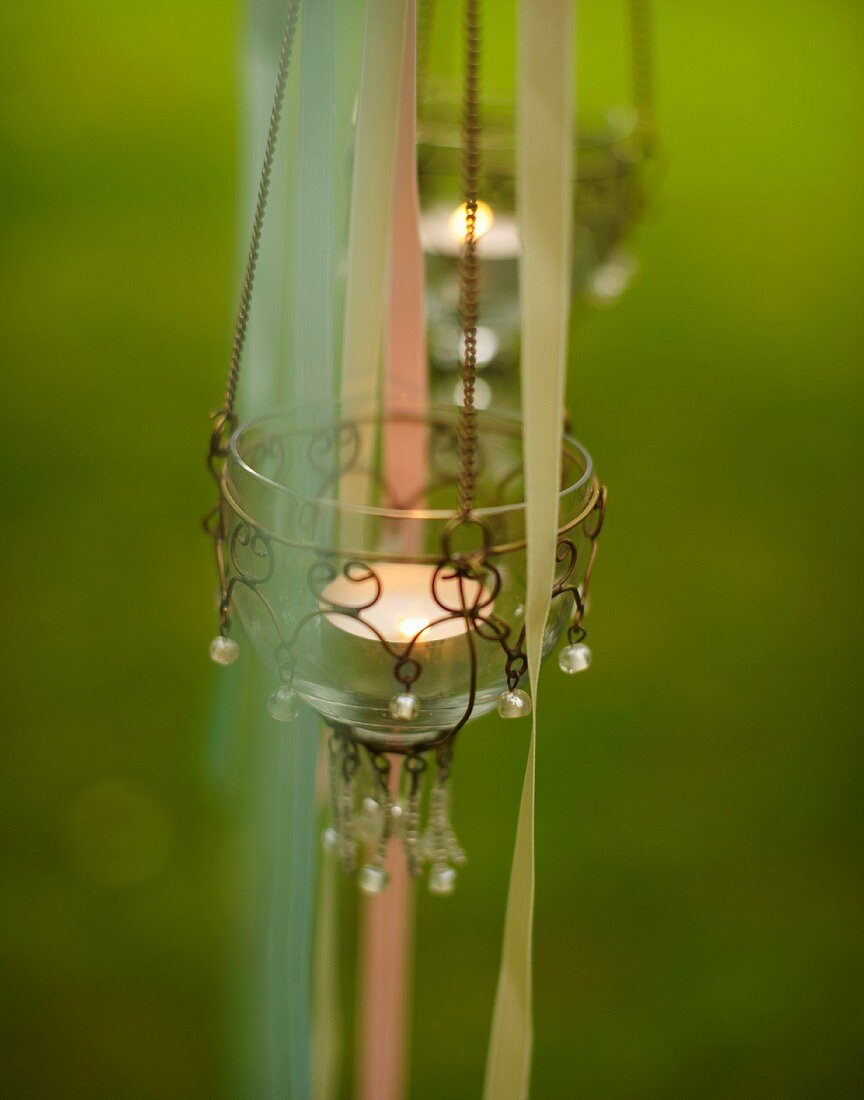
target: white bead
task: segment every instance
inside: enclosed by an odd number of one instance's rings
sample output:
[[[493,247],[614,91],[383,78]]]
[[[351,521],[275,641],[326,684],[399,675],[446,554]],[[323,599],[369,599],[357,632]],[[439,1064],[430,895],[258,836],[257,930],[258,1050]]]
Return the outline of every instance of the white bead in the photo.
[[[452,894],[455,889],[457,873],[454,868],[443,865],[437,865],[430,871],[428,879],[428,888],[431,893],[437,895],[447,895]]]
[[[338,850],[341,844],[341,838],[337,830],[332,827],[327,827],[322,834],[322,844],[325,850],[329,852],[334,852]]]
[[[216,663],[225,666],[233,664],[237,659],[239,655],[239,644],[233,639],[222,635],[218,635],[210,642],[210,657]]]
[[[390,699],[389,708],[390,716],[394,719],[401,721],[410,721],[417,717],[420,708],[419,701],[416,696],[409,692],[401,692],[396,694]]]
[[[281,722],[291,722],[296,718],[299,712],[299,699],[296,692],[291,688],[283,684],[269,697],[267,708],[272,718]]]
[[[367,864],[361,869],[359,879],[360,890],[367,895],[377,895],[383,892],[389,881],[389,876],[385,869],[371,864]]]
[[[377,813],[380,807],[378,801],[374,798],[370,796],[365,796],[362,801],[362,808],[365,813],[371,816]]]
[[[585,643],[576,643],[564,647],[559,654],[559,666],[562,671],[568,674],[574,674],[588,669],[592,661],[592,651]]]
[[[397,802],[394,802],[391,807],[390,812],[392,818],[398,821],[404,814],[405,810],[401,803]]]
[[[503,691],[498,700],[498,712],[501,717],[510,719],[524,717],[530,715],[532,711],[532,702],[530,696],[521,689]]]

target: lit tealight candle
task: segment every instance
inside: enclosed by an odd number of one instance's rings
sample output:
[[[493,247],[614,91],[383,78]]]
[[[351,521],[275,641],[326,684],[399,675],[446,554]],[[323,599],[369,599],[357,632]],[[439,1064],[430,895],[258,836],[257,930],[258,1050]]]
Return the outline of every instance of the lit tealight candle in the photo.
[[[479,254],[483,260],[515,259],[520,253],[520,238],[517,222],[512,215],[493,212],[489,204],[481,200],[477,204],[475,227],[475,238],[479,243]],[[420,229],[423,248],[427,253],[456,257],[461,253],[465,240],[467,229],[466,207],[464,203],[454,210],[439,206],[424,212],[421,217]]]
[[[327,612],[326,619],[345,632],[366,639],[376,639],[376,629],[388,643],[406,643],[417,637],[417,645],[441,640],[466,633],[466,620],[461,614],[449,612],[438,603],[433,592],[434,565],[395,563],[374,563],[370,566],[380,582],[381,592],[375,603],[361,612],[363,621],[337,612]],[[375,595],[376,585],[372,578],[356,581],[340,575],[321,591],[321,607],[329,605],[358,608],[369,602]],[[436,582],[436,594],[447,607],[457,609],[461,606],[460,579],[443,573]],[[476,580],[461,580],[466,604],[470,608],[478,598],[482,587]]]

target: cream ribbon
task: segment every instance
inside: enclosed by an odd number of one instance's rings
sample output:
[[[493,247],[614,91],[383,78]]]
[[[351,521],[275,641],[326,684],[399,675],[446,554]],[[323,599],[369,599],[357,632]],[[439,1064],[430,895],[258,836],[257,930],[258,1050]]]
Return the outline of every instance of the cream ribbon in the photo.
[[[532,1046],[532,946],[534,899],[534,820],[535,756],[538,686],[543,637],[554,579],[560,476],[560,447],[568,330],[572,257],[573,101],[573,0],[521,0],[519,15],[517,189],[522,240],[520,275],[522,314],[522,390],[527,546],[526,649],[534,709],[529,753],[521,800],[504,929],[502,954],[487,1064],[484,1100],[524,1100],[529,1095]]]

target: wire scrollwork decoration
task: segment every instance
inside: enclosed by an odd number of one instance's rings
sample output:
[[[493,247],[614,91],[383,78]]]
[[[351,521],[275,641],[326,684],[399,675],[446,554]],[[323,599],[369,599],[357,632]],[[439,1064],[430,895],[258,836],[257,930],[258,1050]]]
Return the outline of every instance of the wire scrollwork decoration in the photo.
[[[447,526],[442,542],[442,557],[432,572],[431,595],[441,614],[423,623],[405,641],[394,641],[381,630],[369,613],[380,604],[385,584],[374,563],[343,556],[335,549],[315,551],[306,573],[305,586],[315,605],[285,627],[284,617],[278,613],[266,591],[276,569],[276,549],[267,531],[245,520],[238,521],[225,540],[221,535],[223,518],[216,524],[214,536],[224,572],[224,594],[220,604],[220,621],[230,626],[230,611],[239,587],[258,598],[276,639],[272,656],[284,687],[293,688],[298,652],[302,651],[305,630],[316,620],[350,620],[359,625],[367,638],[379,644],[383,657],[390,662],[394,688],[408,694],[423,675],[426,637],[437,628],[456,621],[464,624],[463,636],[468,664],[468,700],[460,720],[422,741],[424,751],[450,742],[472,715],[477,685],[477,642],[497,645],[503,654],[503,676],[511,693],[517,690],[527,673],[524,625],[515,626],[494,609],[503,584],[501,569],[490,553],[491,531],[477,516],[465,521],[457,517]],[[559,537],[556,554],[559,570],[551,595],[552,601],[569,596],[574,604],[567,635],[571,646],[584,641],[586,631],[583,622],[589,585],[597,554],[597,540],[605,517],[606,491],[600,488],[593,507],[581,528],[589,551],[581,584],[575,581],[580,555],[572,531]],[[400,724],[396,722],[387,743],[391,752],[415,753],[418,741],[399,737]],[[467,526],[480,533],[481,543],[472,549],[457,551],[453,540]],[[359,593],[356,600],[337,599],[327,591],[339,577]],[[362,731],[355,735],[363,741]]]

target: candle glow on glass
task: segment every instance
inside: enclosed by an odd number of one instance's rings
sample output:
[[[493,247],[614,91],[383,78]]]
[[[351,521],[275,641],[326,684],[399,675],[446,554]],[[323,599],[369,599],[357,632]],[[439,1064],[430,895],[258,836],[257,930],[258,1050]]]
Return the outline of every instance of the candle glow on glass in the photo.
[[[417,616],[419,617],[405,617],[401,619],[398,624],[399,631],[403,638],[409,640],[414,637],[429,626],[430,620],[426,618]]]
[[[489,232],[494,222],[494,215],[491,207],[484,201],[478,200],[476,206],[474,239],[479,240]],[[451,215],[448,228],[453,239],[461,245],[467,237],[467,205],[463,202]]]
[[[387,642],[404,643],[416,638],[419,645],[461,635],[468,630],[465,618],[460,614],[448,611],[437,602],[432,590],[437,566],[431,565],[396,563],[372,563],[370,567],[380,583],[381,591],[375,603],[360,612],[364,622],[343,613],[326,612],[325,619],[344,632],[366,639],[377,639],[376,629]],[[376,582],[371,578],[356,582],[340,574],[321,591],[321,609],[331,605],[359,608],[375,597]],[[459,577],[439,574],[435,585],[436,593],[449,608],[457,609],[461,606]],[[478,581],[463,579],[464,599],[470,607],[482,596],[482,587]]]

